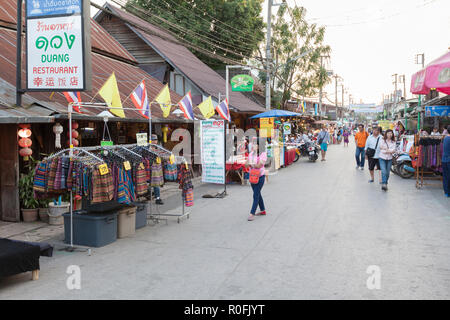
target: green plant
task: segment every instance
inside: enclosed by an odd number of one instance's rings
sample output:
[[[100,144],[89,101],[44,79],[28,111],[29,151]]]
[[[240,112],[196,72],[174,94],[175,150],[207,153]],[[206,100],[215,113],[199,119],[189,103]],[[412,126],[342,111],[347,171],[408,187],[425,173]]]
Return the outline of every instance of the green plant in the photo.
[[[34,196],[33,188],[34,178],[34,168],[37,163],[31,156],[27,166],[26,164],[27,173],[22,173],[19,180],[19,197],[22,210],[23,209],[34,209],[39,208],[40,203]]]

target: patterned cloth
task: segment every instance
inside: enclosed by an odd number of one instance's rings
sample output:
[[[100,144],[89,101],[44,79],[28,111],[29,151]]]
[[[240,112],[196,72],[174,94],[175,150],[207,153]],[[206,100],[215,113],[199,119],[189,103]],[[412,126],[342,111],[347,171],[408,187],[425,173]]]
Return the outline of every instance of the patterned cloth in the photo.
[[[55,190],[55,181],[56,173],[58,166],[58,159],[56,158],[54,158],[51,163],[50,166],[48,175],[47,192],[50,193],[54,192]]]
[[[140,168],[140,163],[136,168],[136,176],[135,180],[136,188],[136,192],[137,196],[142,196],[148,193],[147,176],[145,168],[144,169]],[[144,167],[146,166],[142,163]]]
[[[164,165],[164,179],[167,181],[176,181],[177,179],[177,165],[175,164],[170,164],[169,162]]]
[[[93,191],[92,194],[92,203],[96,203],[105,202],[112,200],[114,195],[114,189],[112,181],[112,177],[111,172],[106,173],[108,174],[101,175],[97,165],[93,171],[92,184]]]
[[[155,161],[151,166],[151,178],[150,185],[153,187],[158,187],[163,185],[164,184],[164,180],[163,173],[162,164],[157,164]]]
[[[34,180],[33,189],[36,196],[36,193],[44,194],[46,191],[46,178],[47,166],[47,162],[41,162],[36,166],[35,171],[35,176]]]
[[[194,189],[190,188],[186,191],[185,198],[185,205],[186,207],[190,207],[194,205],[194,195],[193,190]]]

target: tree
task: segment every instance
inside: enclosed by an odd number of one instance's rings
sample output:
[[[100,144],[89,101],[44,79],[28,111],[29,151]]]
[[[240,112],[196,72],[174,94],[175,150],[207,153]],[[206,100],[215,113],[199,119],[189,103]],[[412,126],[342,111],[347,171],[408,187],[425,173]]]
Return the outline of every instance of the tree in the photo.
[[[306,8],[296,6],[292,9],[286,6],[281,6],[274,18],[272,44],[274,54],[273,56],[276,61],[272,78],[274,82],[272,84],[274,90],[281,90],[281,98],[279,103],[282,108],[294,92],[297,96],[313,96],[317,94],[319,89],[327,84],[331,79],[327,73],[327,71],[321,64],[321,56],[327,55],[331,52],[331,48],[324,44],[325,27],[319,27],[315,24],[310,24],[305,20],[306,12]]]
[[[243,62],[257,50],[260,42],[264,39],[264,24],[261,14],[263,0],[171,0],[132,0],[127,3],[126,9],[131,13],[139,16],[149,22],[172,32],[184,40],[209,51],[239,62]],[[208,65],[214,69],[223,69],[225,64],[222,60],[212,58],[199,52],[193,51],[194,54]]]

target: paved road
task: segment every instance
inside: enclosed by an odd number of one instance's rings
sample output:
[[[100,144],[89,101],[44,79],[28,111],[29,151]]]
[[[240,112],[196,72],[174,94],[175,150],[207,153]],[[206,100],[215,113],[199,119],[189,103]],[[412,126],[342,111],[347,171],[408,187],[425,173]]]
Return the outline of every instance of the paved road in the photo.
[[[392,176],[388,193],[381,192],[379,184],[368,184],[368,172],[355,171],[352,144],[349,149],[339,145],[329,147],[328,161],[313,163],[305,161],[279,171],[262,190],[269,214],[252,222],[246,221],[252,195],[250,187],[234,185],[229,188],[229,196],[225,199],[203,199],[199,197],[212,187],[205,186],[196,190],[195,207],[190,219],[177,224],[173,221],[139,230],[134,238],[122,239],[106,247],[93,250],[93,254],[57,252],[53,259],[41,258],[41,275],[39,281],[29,281],[30,273],[0,280],[0,299],[112,299],[117,298],[132,299],[450,299],[450,200],[443,197],[442,189],[430,187],[417,191],[413,181]],[[82,276],[81,290],[69,291],[66,287],[66,267],[73,264],[81,266]],[[378,266],[381,272],[380,289],[368,290],[366,282],[369,276],[366,271],[370,265]]]

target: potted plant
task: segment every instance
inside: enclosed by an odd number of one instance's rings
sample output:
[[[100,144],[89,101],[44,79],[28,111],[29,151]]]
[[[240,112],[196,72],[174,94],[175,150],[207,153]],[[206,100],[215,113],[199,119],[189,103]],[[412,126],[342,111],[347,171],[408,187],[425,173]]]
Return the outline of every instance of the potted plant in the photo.
[[[32,157],[27,166],[28,172],[26,173],[22,173],[19,180],[19,196],[22,212],[24,222],[32,222],[37,221],[38,214],[39,202],[34,196],[33,188],[34,176],[34,171],[32,166],[35,162]]]

